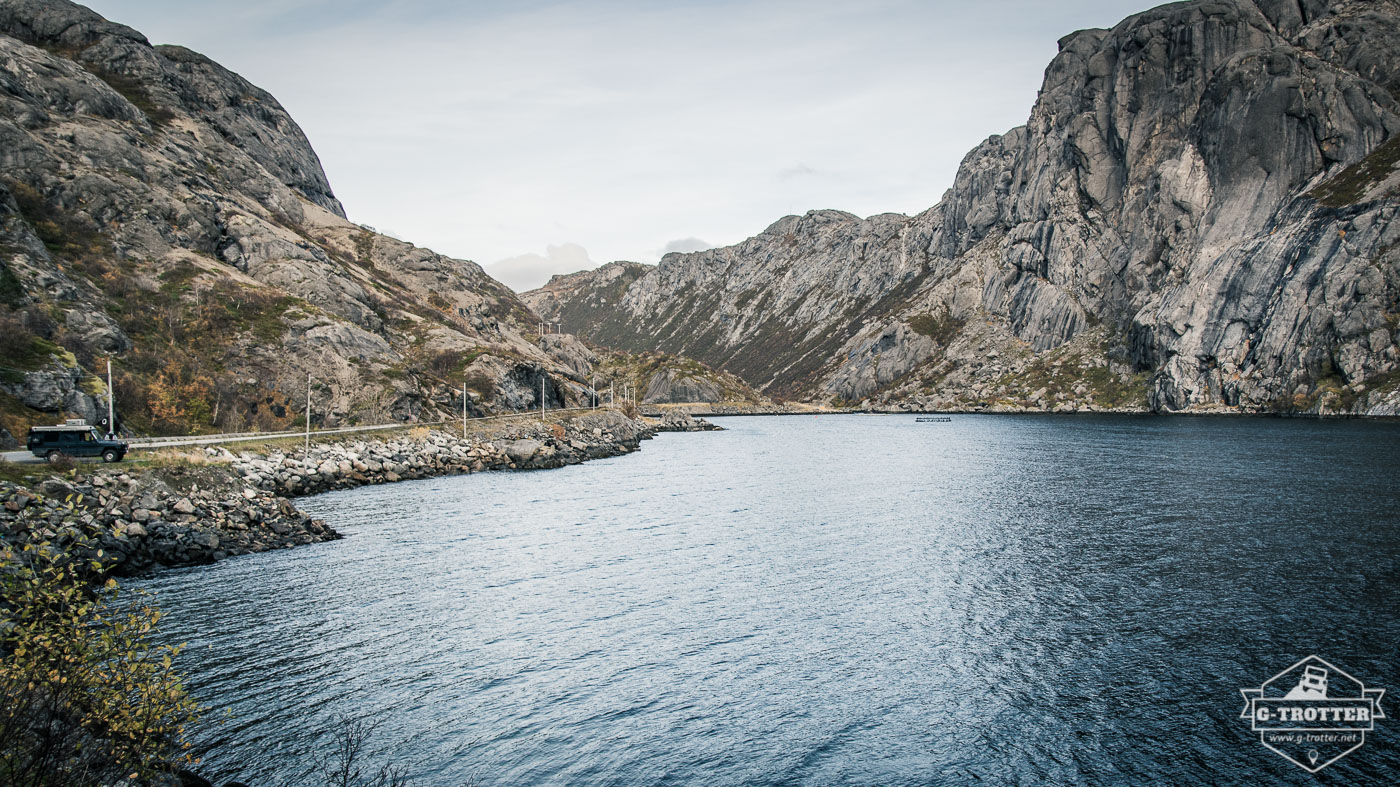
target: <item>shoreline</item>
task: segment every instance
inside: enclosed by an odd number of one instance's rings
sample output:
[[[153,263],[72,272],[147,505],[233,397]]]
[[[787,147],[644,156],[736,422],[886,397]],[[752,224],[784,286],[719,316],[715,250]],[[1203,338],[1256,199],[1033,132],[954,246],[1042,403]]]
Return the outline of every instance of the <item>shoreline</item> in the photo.
[[[400,481],[489,471],[550,469],[634,452],[656,433],[718,430],[719,426],[671,412],[652,423],[609,409],[527,423],[484,425],[464,436],[437,428],[408,426],[408,434],[375,439],[348,439],[313,445],[307,453],[296,440],[294,450],[269,449],[264,455],[209,446],[173,465],[125,469],[104,464],[88,472],[83,464],[62,477],[52,474],[31,483],[0,482],[0,536],[12,546],[44,541],[80,560],[101,556],[114,562],[110,575],[137,576],[160,568],[203,565],[246,554],[341,539],[334,527],[297,509],[294,499],[335,490]]]
[[[813,403],[757,404],[721,404],[690,402],[642,405],[642,414],[653,418],[668,413],[684,413],[696,418],[747,416],[862,414],[901,415],[1094,415],[1098,414],[1160,416],[1223,416],[1331,420],[1400,421],[1400,413],[1368,413],[1344,411],[1268,410],[1250,410],[1224,405],[1201,405],[1181,410],[1155,410],[1145,406],[1134,406],[1027,407],[1001,403],[978,407],[936,408],[916,408],[898,405],[838,407]]]
[[[115,563],[110,574],[133,577],[166,567],[203,565],[242,555],[340,539],[334,526],[310,516],[294,505],[297,498],[368,485],[489,471],[549,469],[636,452],[642,441],[664,431],[700,431],[720,428],[702,418],[820,415],[1177,416],[1294,419],[1312,421],[1400,422],[1399,417],[1289,413],[1251,413],[1217,410],[1165,413],[1119,410],[1056,412],[1036,410],[1000,411],[888,411],[869,409],[728,408],[698,415],[687,406],[656,408],[636,419],[617,410],[603,409],[523,423],[481,424],[465,436],[441,428],[404,426],[408,433],[370,439],[352,435],[312,446],[308,455],[297,438],[275,437],[262,453],[207,445],[169,466],[126,468],[119,465],[80,465],[63,477],[44,469],[33,482],[0,481],[0,539],[13,546],[46,541],[80,559],[95,559],[98,548]]]

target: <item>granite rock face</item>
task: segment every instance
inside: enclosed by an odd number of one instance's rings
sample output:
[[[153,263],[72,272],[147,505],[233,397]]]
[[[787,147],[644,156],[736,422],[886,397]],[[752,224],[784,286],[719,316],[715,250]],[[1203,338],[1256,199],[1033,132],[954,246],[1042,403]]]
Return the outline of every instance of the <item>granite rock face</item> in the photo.
[[[1392,220],[1400,203],[1400,5],[1393,0],[1195,0],[1136,14],[1110,30],[1085,30],[1063,38],[1026,125],[990,138],[968,154],[941,203],[914,217],[886,213],[863,219],[830,209],[782,219],[758,235],[733,247],[667,256],[655,267],[628,265],[558,279],[523,298],[542,315],[590,339],[634,351],[657,349],[689,355],[740,376],[766,392],[891,407],[1237,409],[1381,414],[1400,382],[1400,225]]]
[[[710,403],[723,401],[725,397],[722,389],[714,380],[708,377],[689,376],[681,370],[674,368],[665,368],[654,373],[648,382],[642,397],[642,402],[650,404],[677,403]]]
[[[130,426],[153,431],[280,429],[303,416],[307,372],[314,372],[313,421],[330,425],[352,420],[423,420],[460,412],[462,375],[474,378],[479,393],[468,403],[477,414],[512,409],[519,401],[494,395],[525,375],[565,378],[578,372],[523,336],[537,321],[515,295],[472,262],[452,259],[349,223],[306,136],[274,97],[218,64],[181,46],[153,46],[139,33],[64,0],[6,0],[0,4],[0,321],[25,337],[23,379],[0,379],[0,390],[23,401],[34,421],[84,413],[105,390],[89,374],[86,394],[51,378],[50,356],[70,368],[75,383],[96,369],[101,355],[116,355],[120,398]],[[561,402],[582,402],[576,387],[560,384]],[[458,362],[468,357],[486,358],[479,367]],[[47,354],[56,344],[72,354]]]

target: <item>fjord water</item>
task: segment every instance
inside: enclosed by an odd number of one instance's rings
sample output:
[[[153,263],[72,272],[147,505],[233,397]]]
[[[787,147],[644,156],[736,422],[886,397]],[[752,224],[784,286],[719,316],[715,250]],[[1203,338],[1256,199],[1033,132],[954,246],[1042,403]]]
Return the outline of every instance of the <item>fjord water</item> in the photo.
[[[194,693],[212,709],[194,740],[207,773],[257,784],[301,783],[340,713],[378,721],[370,758],[402,764],[423,784],[648,784],[1297,783],[1396,783],[1400,776],[1400,705],[1393,700],[1364,747],[1314,778],[1266,749],[1249,733],[1240,693],[1314,652],[1369,684],[1400,694],[1400,424],[1264,419],[1097,416],[955,416],[950,424],[916,424],[912,416],[726,417],[724,433],[662,434],[636,454],[545,472],[483,474],[363,488],[299,501],[347,535],[344,540],[163,573],[139,583],[166,609],[165,638],[190,645],[181,659]]]

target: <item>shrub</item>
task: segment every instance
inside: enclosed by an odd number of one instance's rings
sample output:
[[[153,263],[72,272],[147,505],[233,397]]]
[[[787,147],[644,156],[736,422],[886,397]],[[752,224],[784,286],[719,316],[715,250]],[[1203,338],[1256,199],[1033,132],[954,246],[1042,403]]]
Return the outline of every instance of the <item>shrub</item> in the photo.
[[[428,370],[440,377],[449,377],[460,373],[466,362],[467,354],[459,350],[446,350],[433,355],[428,361]]]
[[[0,549],[0,700],[0,784],[23,786],[111,783],[125,777],[144,779],[172,771],[184,748],[183,731],[199,712],[171,663],[179,648],[151,645],[150,638],[161,614],[147,603],[115,605],[118,589],[114,579],[94,590],[87,581],[104,570],[100,549],[91,563],[68,556],[86,551],[79,541],[63,552],[43,542]]]
[[[363,773],[364,746],[378,726],[378,722],[359,720],[346,716],[339,716],[333,734],[333,744],[329,752],[317,757],[316,769],[328,787],[403,787],[410,783],[401,767],[383,764],[369,774]]]
[[[22,306],[27,300],[27,295],[22,283],[4,260],[0,260],[0,304],[14,308]]]
[[[87,218],[58,209],[44,195],[28,183],[7,178],[4,183],[12,195],[22,215],[50,252],[66,259],[73,259],[86,255],[99,255],[111,253],[111,243]]]
[[[926,313],[913,316],[908,321],[910,328],[920,334],[930,337],[940,344],[947,345],[954,339],[965,323],[964,321],[954,318],[949,313],[945,312],[937,316]]]

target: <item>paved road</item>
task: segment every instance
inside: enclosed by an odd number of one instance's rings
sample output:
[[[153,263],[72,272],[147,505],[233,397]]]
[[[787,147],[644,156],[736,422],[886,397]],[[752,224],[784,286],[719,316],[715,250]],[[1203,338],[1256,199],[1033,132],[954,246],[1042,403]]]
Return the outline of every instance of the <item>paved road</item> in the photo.
[[[238,433],[181,437],[136,438],[128,441],[131,450],[149,450],[176,447],[258,441],[276,438],[301,437],[306,434],[303,430],[269,433]],[[407,428],[435,426],[448,427],[462,422],[459,418],[451,421],[428,422],[407,424],[398,423],[313,430],[311,436],[313,440],[324,436]],[[28,451],[13,451],[0,454],[8,462],[24,464],[38,464],[44,461]],[[500,419],[538,417],[539,411],[524,412],[471,418],[468,422],[476,422]],[[593,408],[569,408],[547,411],[547,414],[584,411]],[[100,462],[100,458],[85,460]]]

